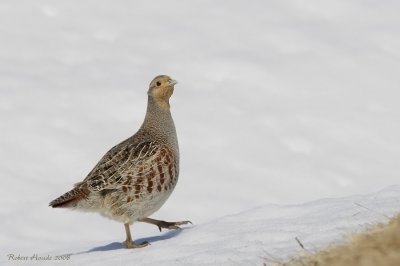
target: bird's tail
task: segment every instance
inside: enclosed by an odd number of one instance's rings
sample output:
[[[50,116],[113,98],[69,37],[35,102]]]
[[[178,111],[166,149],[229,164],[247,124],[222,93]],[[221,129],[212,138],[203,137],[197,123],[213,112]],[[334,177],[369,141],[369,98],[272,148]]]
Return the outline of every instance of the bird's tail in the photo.
[[[90,192],[88,188],[85,186],[79,186],[77,187],[57,198],[49,203],[49,207],[50,206],[54,208],[58,208],[75,207],[79,201],[83,200],[88,198]]]

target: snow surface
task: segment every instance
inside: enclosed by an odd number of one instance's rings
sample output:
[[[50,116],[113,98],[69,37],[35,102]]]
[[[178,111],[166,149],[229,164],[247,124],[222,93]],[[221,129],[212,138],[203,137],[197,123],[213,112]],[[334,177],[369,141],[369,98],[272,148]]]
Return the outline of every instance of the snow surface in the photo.
[[[102,240],[90,240],[80,233],[82,223],[73,225],[74,233],[59,233],[57,227],[47,228],[42,228],[41,232],[30,232],[40,235],[42,239],[52,242],[53,247],[45,250],[41,244],[37,245],[17,254],[9,246],[5,247],[5,255],[0,259],[1,265],[12,265],[16,262],[8,259],[8,254],[12,254],[29,257],[28,266],[39,262],[35,259],[31,260],[31,256],[45,257],[50,256],[53,260],[46,261],[46,265],[146,265],[261,265],[265,262],[271,264],[275,262],[280,262],[304,251],[296,241],[296,237],[308,252],[315,251],[329,245],[347,240],[352,233],[360,231],[379,222],[388,222],[391,216],[398,213],[400,205],[400,186],[393,186],[380,192],[367,195],[333,199],[325,199],[299,205],[267,205],[250,210],[216,219],[205,223],[162,233],[155,233],[158,229],[154,226],[150,235],[135,240],[139,242],[147,241],[152,244],[148,247],[141,249],[130,250],[123,248],[119,238],[113,238],[114,242]],[[54,261],[55,256],[71,254],[70,259],[66,261]],[[97,230],[103,230],[96,224]],[[137,227],[134,223],[134,233]],[[55,235],[59,238],[51,237]]]
[[[399,2],[393,1],[345,0],[329,1],[260,1],[178,1],[74,0],[62,1],[40,0],[1,0],[0,5],[0,198],[0,258],[4,261],[6,253],[63,253],[86,251],[104,245],[106,250],[119,248],[113,242],[124,240],[123,225],[93,215],[47,208],[47,204],[83,178],[107,150],[136,131],[145,115],[147,83],[157,74],[168,74],[179,81],[172,99],[172,110],[178,131],[181,151],[181,176],[177,187],[170,199],[154,217],[166,220],[191,219],[196,226],[178,233],[156,234],[150,225],[133,225],[134,238],[155,237],[150,249],[135,251],[129,257],[119,256],[133,251],[117,250],[76,255],[68,264],[93,261],[96,266],[131,259],[137,263],[152,264],[169,250],[169,262],[196,263],[239,262],[239,258],[257,260],[260,255],[256,242],[273,255],[285,256],[294,250],[293,236],[273,229],[290,225],[280,213],[295,209],[292,222],[301,223],[311,205],[281,206],[325,198],[370,193],[398,183],[400,164],[400,108],[399,104],[400,32]],[[220,240],[219,235],[229,235],[233,228],[223,229],[232,218],[232,223],[259,223],[266,227],[236,228],[232,241]],[[379,206],[391,213],[397,205],[394,194],[392,204]],[[249,222],[243,214],[225,217],[248,209],[254,220]],[[315,229],[325,221],[321,218],[309,222]],[[328,208],[325,214],[332,219],[337,212]],[[376,221],[367,215],[360,223]],[[339,229],[346,220],[335,220]],[[335,223],[329,223],[330,228],[335,231]],[[337,208],[346,208],[339,202]]]

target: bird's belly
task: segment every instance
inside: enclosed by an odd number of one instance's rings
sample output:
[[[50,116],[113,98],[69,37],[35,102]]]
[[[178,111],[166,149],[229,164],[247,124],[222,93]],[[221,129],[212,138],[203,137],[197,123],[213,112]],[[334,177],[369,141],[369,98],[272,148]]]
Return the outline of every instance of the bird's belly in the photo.
[[[110,195],[105,197],[103,206],[99,210],[101,214],[109,218],[125,223],[131,223],[136,221],[140,219],[148,217],[160,209],[163,204],[164,204],[171,194],[174,188],[167,190],[157,191],[157,193],[152,193],[141,195],[138,197],[133,194],[120,195]]]

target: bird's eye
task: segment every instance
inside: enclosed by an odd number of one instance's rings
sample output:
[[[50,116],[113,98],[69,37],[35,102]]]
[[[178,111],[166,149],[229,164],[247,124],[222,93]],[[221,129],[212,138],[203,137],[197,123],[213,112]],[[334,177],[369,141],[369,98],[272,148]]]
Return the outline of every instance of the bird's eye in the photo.
[[[161,84],[161,82],[157,81],[156,84],[158,86],[162,85]]]

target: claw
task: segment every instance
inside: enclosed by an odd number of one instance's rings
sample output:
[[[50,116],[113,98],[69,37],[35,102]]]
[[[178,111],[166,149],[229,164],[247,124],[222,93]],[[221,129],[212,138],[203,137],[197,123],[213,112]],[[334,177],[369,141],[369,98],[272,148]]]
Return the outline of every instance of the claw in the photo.
[[[192,224],[192,222],[188,221],[169,222],[164,221],[159,221],[157,224],[158,227],[161,233],[162,229],[162,228],[169,229],[182,229],[179,226],[179,225]]]
[[[155,225],[157,226],[160,232],[162,232],[162,229],[182,229],[178,226],[188,224],[192,224],[192,222],[190,221],[185,221],[171,222],[167,222],[162,220],[158,220],[149,218],[145,218],[138,221],[143,222]]]

